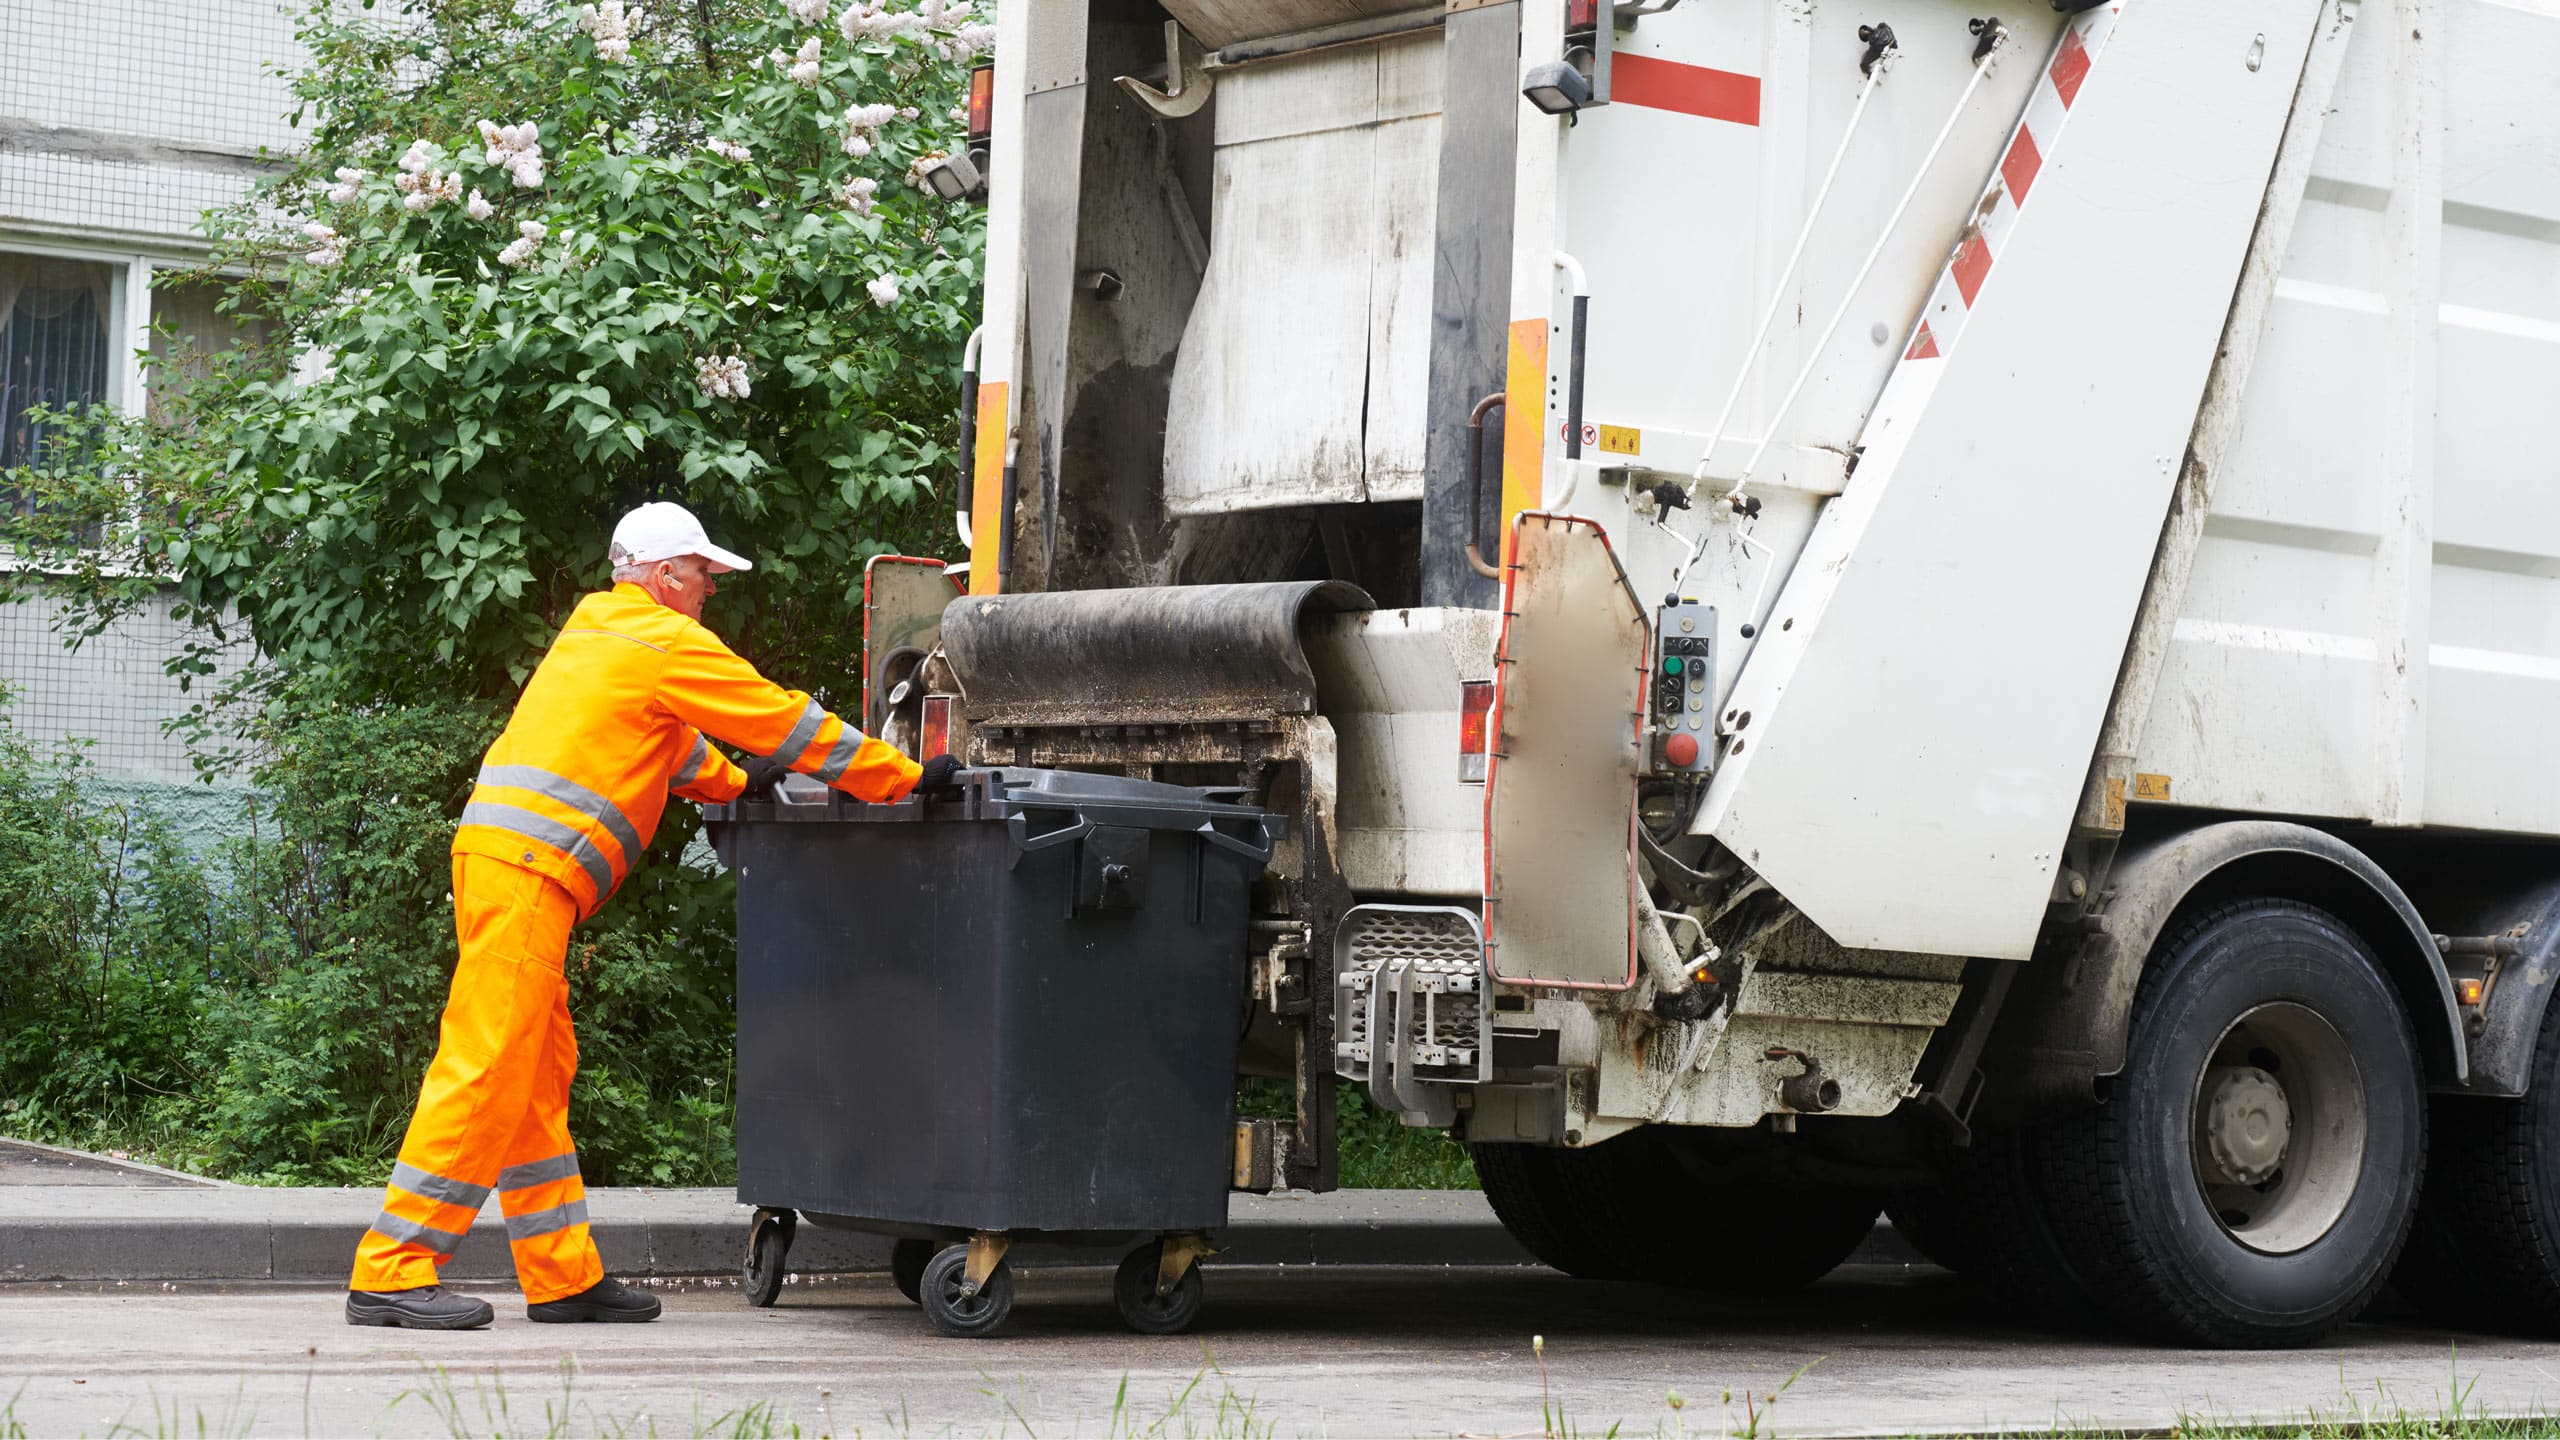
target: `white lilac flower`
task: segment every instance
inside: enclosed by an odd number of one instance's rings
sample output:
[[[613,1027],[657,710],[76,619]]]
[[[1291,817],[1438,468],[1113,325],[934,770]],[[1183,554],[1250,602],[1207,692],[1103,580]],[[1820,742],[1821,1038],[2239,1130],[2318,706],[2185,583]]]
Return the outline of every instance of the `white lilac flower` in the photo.
[[[931,186],[926,173],[948,157],[947,152],[937,149],[926,151],[917,156],[909,167],[905,179],[918,189],[930,192]]]
[[[701,148],[730,161],[743,163],[751,159],[751,152],[744,145],[719,137],[712,137],[704,141]]]
[[[547,235],[547,228],[541,222],[528,220],[519,223],[519,239],[509,244],[500,251],[497,257],[500,263],[513,267],[521,267],[530,263],[537,255]]]
[[[796,21],[803,24],[823,24],[827,18],[830,0],[786,0],[786,8]]]
[[[302,227],[305,235],[315,242],[315,247],[304,255],[304,259],[313,266],[325,268],[337,265],[344,259],[345,242],[335,229],[325,224],[314,222]]]
[[[842,142],[842,150],[848,156],[859,159],[872,154],[873,144],[866,134],[856,129],[847,133]]]
[[[868,216],[873,213],[878,182],[868,177],[853,177],[842,184],[836,192],[838,200],[857,216]]]
[[[895,276],[883,275],[866,282],[866,288],[871,299],[877,305],[885,308],[895,306],[899,300],[899,285]]]
[[[329,201],[340,204],[351,203],[358,197],[363,182],[369,177],[367,171],[343,166],[335,169],[334,176],[337,183],[326,192]]]
[[[486,221],[494,215],[494,206],[486,199],[478,188],[473,188],[469,193],[465,206],[466,213],[475,221]]]
[[[788,75],[795,82],[807,88],[814,88],[820,81],[821,38],[812,35],[803,44],[787,68]]]
[[[580,28],[593,38],[598,58],[609,63],[625,63],[629,57],[631,32],[639,27],[645,11],[637,6],[626,8],[623,0],[599,0],[599,3],[582,5],[580,9]]]
[[[506,170],[519,188],[538,188],[543,182],[545,165],[535,122],[528,121],[512,126],[500,126],[483,118],[477,126],[484,145],[486,163]]]
[[[403,174],[396,183],[406,192],[403,207],[413,213],[425,211],[438,203],[456,201],[462,197],[460,172],[429,170],[421,174]]]
[[[294,387],[305,387],[323,383],[335,377],[337,352],[333,347],[310,345],[301,349],[295,356],[290,382]]]
[[[876,0],[857,0],[839,16],[838,29],[847,40],[886,39],[923,28],[915,15],[889,11]]]
[[[428,142],[423,137],[414,140],[398,161],[398,168],[413,176],[424,172],[430,168],[433,158]]]
[[[971,58],[992,48],[996,37],[996,27],[990,24],[972,23],[960,26],[952,36],[953,45],[962,52],[952,58],[959,59]]]
[[[698,387],[708,398],[733,400],[748,399],[752,391],[747,364],[742,357],[733,354],[728,356],[698,356],[694,358]]]

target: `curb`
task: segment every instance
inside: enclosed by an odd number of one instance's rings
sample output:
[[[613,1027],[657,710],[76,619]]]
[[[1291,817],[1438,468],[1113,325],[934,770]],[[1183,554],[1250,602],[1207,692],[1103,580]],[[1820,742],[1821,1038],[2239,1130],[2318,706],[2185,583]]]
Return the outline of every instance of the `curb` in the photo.
[[[0,1282],[345,1282],[357,1237],[379,1200],[375,1190],[268,1191],[231,1186],[215,1204],[205,1192],[20,1187],[0,1190]],[[1226,1263],[1250,1265],[1344,1265],[1521,1266],[1533,1263],[1473,1193],[1345,1192],[1334,1197],[1238,1197],[1230,1224],[1220,1234]],[[590,1191],[591,1230],[613,1274],[634,1277],[726,1276],[740,1273],[750,1211],[725,1192],[652,1192]],[[891,1242],[887,1238],[802,1223],[787,1263],[792,1272],[811,1274],[878,1272],[887,1268]],[[492,1212],[475,1225],[443,1273],[455,1281],[511,1281],[514,1272],[502,1229]],[[1093,1247],[1027,1245],[1014,1253],[1024,1266],[1108,1264],[1115,1252]]]

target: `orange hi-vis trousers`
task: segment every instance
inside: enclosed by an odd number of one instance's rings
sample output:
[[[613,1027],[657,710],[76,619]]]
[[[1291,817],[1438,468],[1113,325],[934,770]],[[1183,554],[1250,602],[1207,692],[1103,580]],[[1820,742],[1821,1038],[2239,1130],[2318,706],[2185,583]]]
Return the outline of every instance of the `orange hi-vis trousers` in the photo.
[[[439,1046],[428,1071],[379,1215],[360,1241],[349,1287],[358,1291],[394,1291],[434,1285],[493,1187],[499,1191],[515,1267],[527,1301],[537,1304],[580,1293],[603,1278],[602,1265],[587,1222],[585,1192],[565,1119],[578,1053],[568,1010],[563,960],[579,903],[566,889],[531,871],[483,856],[455,855],[453,888],[460,958],[442,1020]]]

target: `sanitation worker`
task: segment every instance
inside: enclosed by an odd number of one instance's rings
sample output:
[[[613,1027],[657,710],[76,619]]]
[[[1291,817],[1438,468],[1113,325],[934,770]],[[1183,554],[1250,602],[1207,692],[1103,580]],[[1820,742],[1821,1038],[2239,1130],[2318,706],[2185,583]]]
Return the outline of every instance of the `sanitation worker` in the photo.
[[[451,849],[459,956],[440,1036],[380,1212],[359,1243],[345,1312],[350,1324],[469,1330],[491,1322],[488,1303],[439,1289],[438,1277],[493,1187],[499,1194],[516,1272],[534,1322],[652,1321],[661,1305],[606,1276],[593,1240],[566,1112],[577,1055],[562,968],[571,927],[596,913],[649,843],[669,794],[714,803],[769,788],[787,768],[865,800],[888,801],[949,784],[954,762],[944,755],[922,767],[795,692],[769,682],[700,623],[717,574],[750,569],[750,561],[711,543],[694,515],[672,503],[647,503],[623,517],[612,538],[613,588],[580,601],[528,683],[509,724],[488,753]],[[749,770],[732,764],[706,737],[749,751]]]

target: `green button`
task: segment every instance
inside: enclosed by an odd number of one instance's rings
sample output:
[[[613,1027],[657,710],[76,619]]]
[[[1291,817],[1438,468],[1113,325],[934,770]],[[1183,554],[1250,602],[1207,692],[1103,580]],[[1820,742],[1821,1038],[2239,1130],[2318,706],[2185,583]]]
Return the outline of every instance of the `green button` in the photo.
[[[1666,657],[1663,663],[1663,672],[1670,676],[1679,676],[1682,672],[1682,660],[1678,657]]]

